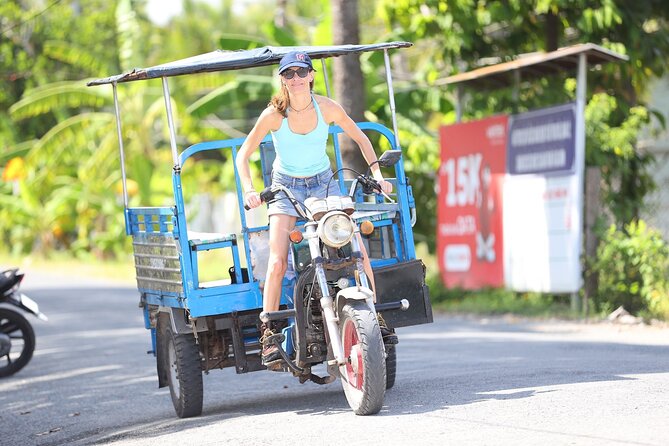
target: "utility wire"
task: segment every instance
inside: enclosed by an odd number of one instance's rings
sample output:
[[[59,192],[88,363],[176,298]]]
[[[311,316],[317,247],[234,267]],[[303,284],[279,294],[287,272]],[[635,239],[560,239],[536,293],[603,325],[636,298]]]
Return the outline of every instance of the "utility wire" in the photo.
[[[5,29],[0,32],[0,36],[4,36],[8,32],[19,26],[20,26],[28,22],[33,20],[39,16],[43,14],[48,10],[57,4],[64,0],[55,0],[45,8],[27,19],[13,25]]]

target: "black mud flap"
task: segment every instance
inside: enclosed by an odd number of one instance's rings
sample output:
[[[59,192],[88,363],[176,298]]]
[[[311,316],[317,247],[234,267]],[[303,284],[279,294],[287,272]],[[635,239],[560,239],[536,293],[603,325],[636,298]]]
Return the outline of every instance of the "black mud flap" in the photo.
[[[159,389],[168,386],[168,379],[169,367],[167,355],[167,342],[171,342],[165,338],[167,335],[166,324],[170,324],[169,315],[165,313],[158,313],[156,327],[156,356],[157,370]]]
[[[377,295],[377,304],[395,302],[405,299],[409,301],[410,305],[407,311],[397,310],[382,311],[382,314],[389,327],[396,328],[424,324],[433,322],[433,316],[428,287],[425,283],[425,266],[421,259],[410,261],[374,269],[374,276]]]

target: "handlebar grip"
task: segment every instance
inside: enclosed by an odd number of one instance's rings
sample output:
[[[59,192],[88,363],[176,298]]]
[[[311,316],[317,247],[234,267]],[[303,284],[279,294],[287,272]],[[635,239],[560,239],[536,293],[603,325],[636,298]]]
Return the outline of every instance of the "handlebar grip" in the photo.
[[[277,193],[270,188],[272,187],[267,187],[260,192],[259,195],[261,202],[265,202],[266,203],[273,199],[276,194]],[[244,204],[244,208],[245,210],[249,210],[251,209],[248,205]]]
[[[262,202],[268,202],[274,198],[276,194],[276,193],[271,187],[267,187],[261,191],[259,195]]]

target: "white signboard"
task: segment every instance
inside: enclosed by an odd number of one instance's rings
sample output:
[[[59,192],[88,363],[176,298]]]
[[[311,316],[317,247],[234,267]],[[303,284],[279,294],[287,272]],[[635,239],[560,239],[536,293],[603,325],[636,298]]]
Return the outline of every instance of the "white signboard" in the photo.
[[[518,291],[569,293],[578,291],[581,285],[580,251],[582,224],[581,196],[582,170],[576,167],[584,155],[576,150],[575,104],[568,104],[514,116],[510,118],[507,152],[507,175],[505,179],[503,198],[504,261],[505,283],[508,288]]]

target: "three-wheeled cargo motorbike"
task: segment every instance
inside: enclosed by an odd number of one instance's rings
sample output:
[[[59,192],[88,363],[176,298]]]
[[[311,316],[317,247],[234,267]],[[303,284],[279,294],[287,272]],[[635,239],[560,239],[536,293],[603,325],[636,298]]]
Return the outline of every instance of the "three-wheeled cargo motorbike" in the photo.
[[[260,323],[272,321],[283,329],[272,339],[281,355],[278,370],[293,374],[299,381],[326,384],[340,378],[347,401],[357,415],[377,414],[383,404],[385,391],[395,385],[398,337],[396,328],[433,322],[423,262],[416,258],[412,228],[416,215],[412,190],[404,170],[398,136],[388,50],[411,46],[406,41],[366,45],[267,47],[230,52],[219,51],[89,82],[88,85],[112,84],[119,142],[127,234],[132,238],[138,288],[146,328],[151,331],[152,353],[156,356],[159,387],[169,386],[172,401],[178,417],[199,416],[203,406],[203,373],[233,366],[238,374],[267,369],[261,362]],[[260,161],[265,190],[260,194],[263,201],[289,200],[302,218],[291,235],[290,269],[283,281],[279,311],[262,312],[262,290],[267,266],[269,226],[249,226],[239,176],[235,167],[236,210],[242,227],[231,233],[196,233],[189,230],[181,178],[190,158],[207,151],[223,151],[231,164],[245,138],[200,142],[178,152],[175,121],[172,112],[168,80],[171,76],[241,69],[277,64],[286,53],[297,50],[305,52],[313,59],[321,59],[327,87],[326,58],[371,51],[384,51],[393,131],[378,123],[364,122],[356,124],[365,132],[375,132],[387,140],[389,148],[377,160],[384,169],[394,171],[394,178],[384,175],[394,186],[391,196],[385,195],[368,172],[355,172],[354,178],[345,178],[337,136],[343,131],[337,126],[330,126],[336,164],[332,180],[338,183],[341,195],[298,202],[287,189],[271,184],[271,171],[275,153],[269,134],[260,145]],[[118,84],[132,81],[161,78],[173,159],[172,177],[174,205],[162,207],[129,207],[127,188],[121,113],[117,93]],[[198,253],[218,249],[229,250],[232,265],[224,266],[229,278],[212,282],[199,281]],[[365,245],[376,281],[373,293],[363,267],[361,243]],[[313,371],[321,365],[325,372]]]

